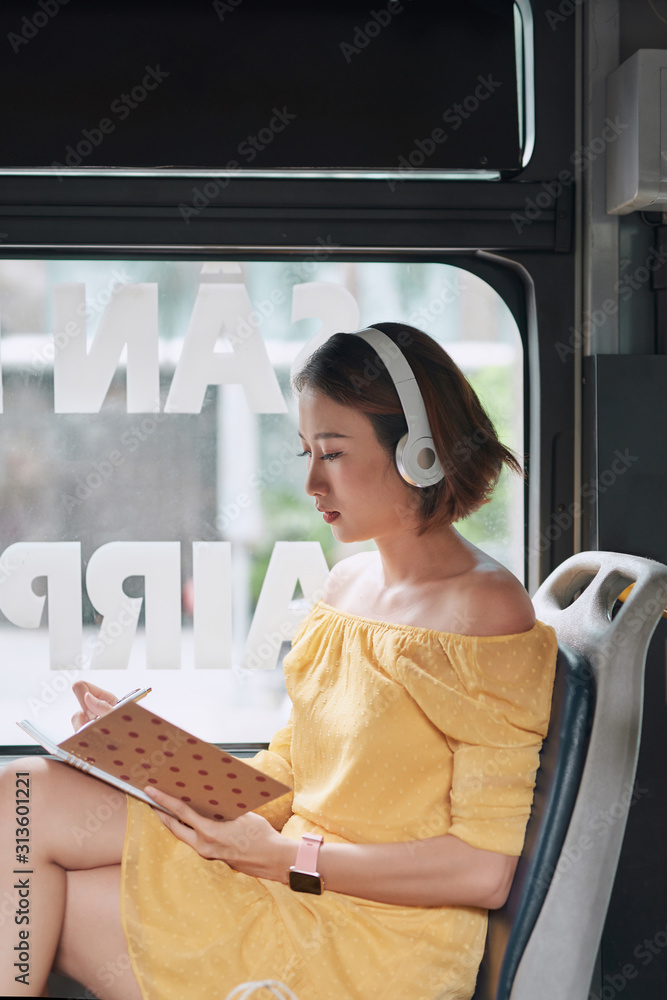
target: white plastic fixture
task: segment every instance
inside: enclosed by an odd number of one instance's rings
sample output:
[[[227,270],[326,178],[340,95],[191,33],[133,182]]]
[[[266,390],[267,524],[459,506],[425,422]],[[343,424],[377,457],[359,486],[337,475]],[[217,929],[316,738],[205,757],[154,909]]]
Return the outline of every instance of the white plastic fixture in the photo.
[[[640,49],[613,72],[607,79],[607,118],[615,125],[606,144],[607,170],[607,212],[611,214],[626,214],[638,210],[666,211],[667,201],[667,50],[655,49]]]

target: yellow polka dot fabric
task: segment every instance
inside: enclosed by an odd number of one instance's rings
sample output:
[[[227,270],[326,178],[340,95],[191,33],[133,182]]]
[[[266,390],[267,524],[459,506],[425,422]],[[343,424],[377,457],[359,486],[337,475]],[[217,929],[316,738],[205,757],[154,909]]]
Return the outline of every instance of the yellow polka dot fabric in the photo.
[[[528,632],[506,636],[474,637],[376,621],[344,612],[319,601],[300,625],[284,663],[286,686],[293,703],[291,721],[253,761],[255,766],[293,786],[294,791],[258,810],[286,836],[298,841],[304,831],[321,833],[326,841],[365,843],[416,841],[449,833],[476,847],[509,855],[521,854],[542,739],[548,723],[557,649],[554,629],[539,622]],[[145,1000],[223,1000],[242,982],[269,980],[284,982],[300,1000],[470,1000],[486,935],[486,911],[475,907],[417,907],[379,903],[326,890],[321,896],[296,893],[282,883],[241,874],[220,861],[206,861],[163,827],[149,806],[128,797],[129,814],[122,869],[122,918],[133,967]],[[254,997],[267,1000],[272,994],[259,988]]]

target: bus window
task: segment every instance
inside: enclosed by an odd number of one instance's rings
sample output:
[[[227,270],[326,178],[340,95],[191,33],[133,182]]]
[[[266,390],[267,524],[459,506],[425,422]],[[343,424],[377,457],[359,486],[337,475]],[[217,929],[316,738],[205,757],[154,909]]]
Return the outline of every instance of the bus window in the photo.
[[[290,638],[333,562],[375,544],[339,545],[303,490],[305,466],[297,433],[297,404],[289,389],[290,373],[326,336],[389,319],[415,325],[437,339],[470,378],[505,444],[524,457],[523,350],[517,323],[500,295],[472,272],[444,263],[345,262],[327,259],[324,249],[319,259],[264,261],[1,261],[3,432],[0,442],[0,618],[5,662],[0,709],[0,739],[5,746],[18,743],[16,721],[26,717],[57,736],[67,731],[73,708],[71,683],[83,675],[120,695],[137,686],[153,686],[153,708],[209,740],[240,744],[266,742],[285,720],[288,707],[280,666]],[[458,526],[463,534],[523,577],[524,552],[524,486],[518,476],[502,478],[493,501]],[[472,454],[479,441],[461,442]]]

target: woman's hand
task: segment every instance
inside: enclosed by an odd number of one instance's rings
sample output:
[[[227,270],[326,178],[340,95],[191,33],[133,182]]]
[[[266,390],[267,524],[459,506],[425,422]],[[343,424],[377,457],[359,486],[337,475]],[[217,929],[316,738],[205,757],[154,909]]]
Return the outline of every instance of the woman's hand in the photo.
[[[157,809],[156,814],[162,823],[179,839],[191,847],[207,860],[222,860],[236,870],[245,874],[271,879],[287,883],[289,867],[294,864],[298,844],[277,833],[267,820],[251,811],[233,820],[217,821],[205,818],[179,799],[154,788],[146,787],[145,791],[158,805],[162,805],[178,816],[178,820]]]
[[[116,696],[87,681],[78,681],[73,684],[72,689],[81,706],[81,710],[72,715],[72,724],[75,731],[79,730],[82,726],[107,713],[117,704],[118,700]]]

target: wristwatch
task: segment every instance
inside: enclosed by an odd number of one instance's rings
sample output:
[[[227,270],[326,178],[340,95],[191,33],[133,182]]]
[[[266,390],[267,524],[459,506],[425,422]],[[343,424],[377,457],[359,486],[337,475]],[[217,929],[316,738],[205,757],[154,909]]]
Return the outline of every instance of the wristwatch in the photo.
[[[306,833],[302,837],[297,853],[294,866],[289,868],[289,884],[291,889],[298,892],[304,892],[321,895],[325,884],[317,870],[319,853],[323,840],[321,835]]]

